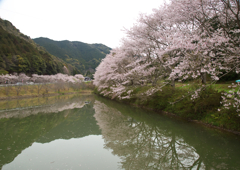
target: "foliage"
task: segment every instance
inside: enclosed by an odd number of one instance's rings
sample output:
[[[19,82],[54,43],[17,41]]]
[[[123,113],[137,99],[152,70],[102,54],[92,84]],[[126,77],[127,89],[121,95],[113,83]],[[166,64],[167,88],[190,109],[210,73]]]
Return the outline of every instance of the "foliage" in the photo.
[[[3,75],[8,74],[8,71],[4,70],[0,70],[0,74]]]
[[[194,100],[193,100],[189,97],[184,98],[183,100],[176,103],[171,107],[170,106],[167,110],[171,112],[175,113],[187,118],[200,120],[204,118],[209,112],[217,111],[217,108],[220,107],[221,95],[221,93],[210,87],[200,92],[199,97]]]
[[[229,108],[231,109],[224,109],[220,111],[215,112],[211,112],[213,113],[207,115],[204,119],[204,121],[210,124],[224,128],[234,130],[240,131],[240,117],[236,112],[234,107]]]

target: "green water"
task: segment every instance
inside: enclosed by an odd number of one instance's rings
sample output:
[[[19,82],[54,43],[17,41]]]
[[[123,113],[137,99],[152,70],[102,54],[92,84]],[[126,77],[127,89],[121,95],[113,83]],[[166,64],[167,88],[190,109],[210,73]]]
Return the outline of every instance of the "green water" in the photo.
[[[71,96],[9,101],[0,104],[0,169],[5,170],[26,170],[30,169],[37,170],[55,169],[68,170],[88,170],[110,170],[121,169],[128,170],[185,169],[205,169],[214,170],[223,169],[236,170],[240,169],[240,137],[235,135],[204,127],[193,123],[162,115],[118,103],[92,95],[85,95],[81,96]]]

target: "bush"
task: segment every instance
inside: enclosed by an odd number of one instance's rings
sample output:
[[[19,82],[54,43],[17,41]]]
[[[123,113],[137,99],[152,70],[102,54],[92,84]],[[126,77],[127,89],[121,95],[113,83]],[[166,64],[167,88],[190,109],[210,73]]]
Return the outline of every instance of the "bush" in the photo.
[[[207,115],[204,121],[205,121],[210,124],[221,127],[228,129],[240,131],[240,117],[237,112],[236,114],[236,109],[232,107],[228,108],[230,109],[221,109],[221,111],[217,111]]]
[[[213,112],[217,110],[220,106],[221,97],[221,93],[211,87],[209,87],[204,90],[200,92],[199,97],[194,100],[191,100],[191,95],[188,95],[188,89],[181,89],[179,88],[175,89],[169,86],[162,87],[162,91],[159,91],[148,97],[144,96],[144,98],[140,96],[138,96],[138,93],[142,93],[143,89],[139,87],[133,90],[133,92],[135,95],[134,97],[128,100],[128,102],[156,110],[162,110],[167,111],[186,118],[193,119],[197,119],[199,120],[203,118],[209,112]],[[197,87],[191,87],[189,88],[196,89],[198,88]],[[170,104],[173,103],[175,104]]]
[[[187,118],[200,120],[201,119],[209,112],[214,111],[216,111],[219,106],[220,108],[221,97],[221,93],[211,87],[210,87],[203,90],[201,91],[199,95],[199,97],[194,100],[191,100],[191,95],[190,95],[186,97],[182,100],[176,103],[171,107],[168,108],[168,111],[170,111],[174,113]]]
[[[3,75],[9,74],[8,73],[8,71],[4,70],[0,70],[0,75],[4,74]]]

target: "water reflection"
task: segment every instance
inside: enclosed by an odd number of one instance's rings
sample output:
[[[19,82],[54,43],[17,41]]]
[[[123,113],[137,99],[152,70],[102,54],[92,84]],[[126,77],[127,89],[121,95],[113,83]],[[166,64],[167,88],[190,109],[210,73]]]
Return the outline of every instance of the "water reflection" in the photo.
[[[56,169],[67,170],[75,169],[92,170],[102,169],[107,170],[112,170],[117,169],[117,162],[121,160],[116,156],[114,157],[109,151],[103,148],[104,141],[102,139],[101,135],[90,135],[85,137],[79,138],[73,138],[68,140],[60,139],[52,141],[46,144],[39,143],[35,143],[30,147],[25,149],[21,154],[16,157],[12,163],[4,165],[3,169],[6,170],[25,170],[29,169],[40,170]]]
[[[92,103],[90,101],[94,99],[92,95],[81,95],[81,97],[73,96],[57,96],[53,97],[33,98],[21,100],[10,100],[0,102],[0,108],[1,106],[0,113],[0,119],[3,118],[13,118],[11,117],[17,118],[21,118],[40,113],[42,114],[51,113],[57,113],[66,110],[68,110],[76,108],[82,108],[84,105]]]
[[[227,134],[184,121],[178,120],[164,116],[159,115],[104,99],[93,95],[86,95],[82,96],[65,96],[49,98],[44,98],[9,101],[9,103],[0,103],[1,110],[8,108],[0,113],[0,169],[6,170],[36,169],[102,169],[106,170],[123,169],[127,170],[156,169],[220,169],[239,169],[240,165],[239,160],[240,141],[239,137]]]
[[[34,106],[39,106],[33,108],[21,107],[21,109],[16,109],[13,107],[9,110],[5,110],[5,112],[1,112],[0,127],[0,169],[2,169],[2,166],[11,162],[25,149],[32,145],[35,142],[44,143],[48,143],[55,140],[60,139],[64,139],[79,138],[90,135],[100,135],[100,131],[93,116],[94,112],[93,107],[91,103],[94,103],[94,95],[85,95],[83,96],[65,96],[54,98],[42,99],[40,98],[39,102],[33,101]],[[14,101],[10,101],[12,105],[16,106],[16,104],[12,104]],[[87,104],[84,102],[86,101],[90,102]],[[36,99],[28,99],[29,101]],[[48,106],[50,102],[52,106]]]
[[[239,154],[235,151],[240,149],[239,144],[239,140],[234,140],[232,136],[227,136],[213,130],[197,126],[187,122],[177,121],[166,117],[153,114],[148,114],[139,109],[131,109],[117,103],[106,102],[103,98],[101,101],[95,101],[94,109],[96,113],[94,115],[102,132],[102,134],[105,140],[105,149],[109,148],[113,149],[113,154],[122,158],[121,164],[122,168],[127,170],[154,169],[235,169],[239,169]],[[230,137],[233,140],[229,140]]]

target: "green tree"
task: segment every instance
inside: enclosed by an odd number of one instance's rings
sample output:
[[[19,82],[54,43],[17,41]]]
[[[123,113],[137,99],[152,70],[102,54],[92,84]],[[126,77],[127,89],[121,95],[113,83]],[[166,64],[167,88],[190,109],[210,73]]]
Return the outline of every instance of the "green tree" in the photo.
[[[17,55],[18,63],[18,72],[22,72],[26,73],[29,69],[29,62],[26,58],[22,57],[19,55]]]

